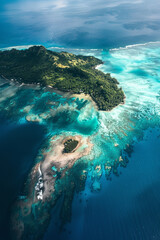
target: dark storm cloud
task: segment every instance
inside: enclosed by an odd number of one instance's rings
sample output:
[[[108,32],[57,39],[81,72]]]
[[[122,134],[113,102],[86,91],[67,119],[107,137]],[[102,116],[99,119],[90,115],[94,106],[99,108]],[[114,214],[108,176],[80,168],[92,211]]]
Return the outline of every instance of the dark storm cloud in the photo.
[[[17,32],[17,36],[21,36],[22,39],[29,41],[29,39],[39,42],[51,42],[66,45],[82,46],[83,47],[89,44],[93,47],[98,47],[102,44],[105,47],[109,46],[111,42],[117,43],[119,41],[125,44],[126,40],[131,38],[132,40],[140,39],[144,36],[146,36],[146,41],[152,37],[153,40],[157,40],[160,36],[159,30],[160,16],[159,12],[160,8],[160,3],[156,0],[151,1],[147,0],[135,0],[132,2],[129,0],[85,0],[79,0],[75,1],[71,0],[59,0],[55,1],[51,0],[42,1],[34,0],[26,1],[6,0],[3,4],[0,19],[2,23],[10,25],[10,33],[11,37],[16,35],[11,31],[12,27],[16,28]]]

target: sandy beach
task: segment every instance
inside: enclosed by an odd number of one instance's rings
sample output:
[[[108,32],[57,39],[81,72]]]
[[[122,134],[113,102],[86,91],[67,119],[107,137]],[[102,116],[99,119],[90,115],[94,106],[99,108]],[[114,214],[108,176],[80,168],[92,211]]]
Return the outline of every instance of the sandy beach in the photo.
[[[96,103],[89,94],[82,93],[80,94],[72,94],[71,97],[79,98],[80,100],[83,99],[87,100],[91,102],[92,102],[92,103],[96,110],[98,110],[98,107]]]

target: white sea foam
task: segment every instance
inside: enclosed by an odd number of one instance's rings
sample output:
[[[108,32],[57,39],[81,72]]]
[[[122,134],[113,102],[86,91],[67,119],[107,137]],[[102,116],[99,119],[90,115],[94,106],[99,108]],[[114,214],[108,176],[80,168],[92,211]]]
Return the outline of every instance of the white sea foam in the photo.
[[[105,72],[113,72],[111,75],[117,78],[125,93],[126,97],[126,104],[119,106],[108,113],[100,113],[100,118],[101,126],[100,131],[102,135],[110,136],[110,134],[114,135],[114,132],[124,131],[129,128],[133,120],[134,124],[133,130],[135,128],[137,132],[145,126],[150,126],[156,124],[155,119],[160,123],[160,119],[158,118],[160,111],[159,88],[160,90],[160,75],[159,71],[160,67],[160,63],[158,60],[160,55],[160,51],[159,46],[160,42],[148,42],[150,43],[131,45],[127,46],[123,48],[114,49],[110,50],[110,55],[109,57],[106,51],[106,57],[103,51],[103,60],[108,62],[99,68]],[[121,67],[121,72],[116,72],[116,67]],[[127,136],[122,134],[121,138]],[[150,122],[147,120],[150,119]]]
[[[58,47],[50,47],[47,49],[69,49],[77,51],[98,51],[103,49],[90,49],[76,48],[72,48]]]
[[[160,110],[159,97],[159,86],[158,77],[160,80],[160,73],[158,72],[160,68],[160,62],[157,63],[160,53],[156,51],[159,47],[160,41],[155,42],[149,42],[141,44],[137,44],[129,45],[115,49],[110,49],[110,55],[108,55],[108,51],[103,51],[103,55],[101,55],[102,51],[97,49],[92,50],[82,49],[71,49],[85,55],[92,55],[96,57],[100,57],[105,63],[97,68],[105,72],[110,72],[113,77],[117,78],[126,95],[126,103],[115,108],[110,112],[100,112],[99,114],[100,128],[97,136],[99,136],[99,141],[103,141],[100,135],[104,138],[111,139],[109,138],[117,139],[117,137],[121,139],[121,143],[123,143],[122,138],[128,138],[128,140],[124,141],[126,144],[134,138],[130,133],[134,131],[139,131],[145,126],[144,121],[148,122],[147,121],[155,116],[159,116]],[[79,116],[79,120],[86,119],[87,115],[90,114],[88,110],[84,114],[83,110]],[[118,71],[115,69],[121,69]]]
[[[79,54],[90,55],[101,58],[105,63],[97,68],[105,72],[110,72],[113,77],[117,78],[126,96],[125,105],[120,105],[109,112],[97,112],[93,107],[91,103],[83,107],[79,112],[77,123],[81,126],[86,125],[86,129],[98,122],[100,123],[99,130],[95,126],[96,131],[91,138],[95,144],[94,155],[98,160],[99,156],[103,161],[114,161],[119,156],[120,152],[126,145],[131,143],[143,129],[151,126],[155,126],[158,122],[160,125],[160,62],[159,58],[160,54],[159,42],[150,42],[150,43],[131,45],[121,48],[111,50],[109,55],[108,51],[104,51],[96,49],[89,50],[85,49],[75,49],[71,52]],[[74,101],[72,104],[63,103],[58,105],[54,108],[40,116],[44,119],[44,123],[49,118],[59,114],[65,110],[71,111],[75,111],[77,105]],[[14,95],[17,90],[12,87],[5,90],[0,99],[2,101]],[[71,49],[67,49],[58,47],[51,47],[52,50],[63,50],[68,51]],[[115,148],[115,142],[119,147]],[[106,146],[102,149],[101,145],[105,145]]]
[[[152,45],[156,44],[160,44],[160,41],[157,41],[153,42],[149,42],[137,44],[130,45],[126,45],[125,47],[114,48],[109,50],[110,51],[115,51],[124,50],[130,48],[138,47],[143,46],[151,45],[154,44]]]

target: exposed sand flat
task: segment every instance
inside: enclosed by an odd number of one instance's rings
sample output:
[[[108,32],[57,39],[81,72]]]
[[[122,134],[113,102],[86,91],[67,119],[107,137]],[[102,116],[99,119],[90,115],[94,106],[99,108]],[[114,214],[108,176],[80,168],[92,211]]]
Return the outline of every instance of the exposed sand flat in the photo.
[[[44,154],[44,158],[41,162],[36,164],[33,168],[31,172],[31,177],[32,181],[30,187],[29,195],[32,195],[32,188],[36,186],[39,179],[40,178],[44,179],[43,180],[43,186],[44,186],[42,199],[45,201],[47,197],[48,199],[54,191],[54,184],[57,177],[55,173],[57,172],[61,172],[61,174],[62,178],[65,174],[65,171],[73,166],[76,161],[82,157],[88,155],[90,152],[93,146],[88,137],[83,137],[79,135],[73,136],[66,136],[62,135],[60,136],[54,136],[51,141],[50,146],[50,150],[43,153]],[[70,139],[78,141],[77,145],[73,151],[69,153],[63,153],[64,145],[65,142]],[[37,196],[38,192],[36,190],[35,192],[33,202],[37,202]],[[52,168],[53,166],[56,170],[55,172]]]
[[[94,144],[91,144],[88,138],[85,138],[79,135],[75,136],[69,136],[64,138],[63,136],[59,137],[56,141],[54,139],[53,142],[51,144],[52,150],[48,153],[47,153],[45,158],[44,161],[41,166],[42,172],[51,165],[55,165],[57,169],[63,168],[67,166],[72,160],[81,158],[81,157],[86,155],[90,152],[93,145]],[[63,153],[64,145],[64,144],[68,139],[77,140],[78,142],[78,144],[74,150],[70,153]]]
[[[57,170],[63,173],[62,169],[71,168],[76,161],[82,157],[87,155],[89,154],[91,150],[93,145],[87,137],[83,137],[79,135],[75,136],[69,136],[67,137],[61,136],[57,139],[54,138],[50,145],[51,150],[43,155],[45,155],[44,161],[41,164],[41,169],[43,177],[44,187],[43,198],[44,200],[49,197],[54,190],[54,183],[56,178],[53,177],[54,172],[52,170],[53,165]],[[78,144],[74,150],[70,153],[63,153],[64,145],[64,143],[69,139],[70,139],[78,141]]]
[[[21,239],[24,231],[25,231],[25,226],[23,221],[30,217],[32,210],[32,205],[40,201],[44,202],[52,199],[54,191],[55,182],[57,177],[56,172],[61,172],[61,178],[64,177],[66,170],[72,167],[75,162],[82,157],[89,154],[93,146],[88,137],[83,137],[79,135],[73,136],[67,136],[61,135],[59,136],[54,136],[50,143],[50,150],[43,153],[44,155],[44,159],[33,167],[31,172],[29,176],[30,181],[29,182],[27,200],[28,201],[20,200],[17,203],[17,208],[19,209],[20,215],[18,214],[12,216],[12,228],[14,233],[15,231],[17,238],[15,239]],[[64,143],[70,139],[78,141],[77,145],[73,151],[69,153],[63,153]]]

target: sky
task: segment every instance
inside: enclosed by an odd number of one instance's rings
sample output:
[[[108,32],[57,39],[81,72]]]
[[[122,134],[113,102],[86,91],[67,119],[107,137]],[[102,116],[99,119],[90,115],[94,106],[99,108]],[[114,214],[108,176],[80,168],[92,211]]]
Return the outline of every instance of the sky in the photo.
[[[110,48],[151,41],[160,41],[160,1],[158,0],[104,0],[60,0],[0,0],[0,47],[16,45],[37,44],[43,44],[46,46],[60,46],[78,48]]]

